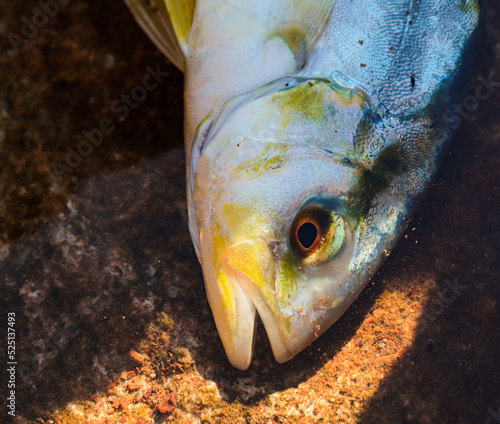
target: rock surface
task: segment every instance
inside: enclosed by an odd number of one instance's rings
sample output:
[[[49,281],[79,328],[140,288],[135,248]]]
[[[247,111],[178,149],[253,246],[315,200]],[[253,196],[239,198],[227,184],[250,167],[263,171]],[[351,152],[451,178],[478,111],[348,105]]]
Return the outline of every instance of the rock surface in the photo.
[[[228,364],[207,303],[201,274],[187,230],[182,132],[183,78],[146,39],[121,1],[70,1],[45,20],[34,2],[0,0],[0,257],[2,340],[7,340],[7,312],[16,314],[16,423],[334,423],[469,423],[500,422],[500,306],[499,263],[500,87],[463,120],[451,149],[408,231],[376,277],[340,321],[304,352],[285,365],[275,363],[262,330],[250,371],[237,371]],[[468,92],[473,95],[480,76],[500,81],[500,3],[491,1],[485,9],[483,30],[478,45],[478,62]],[[159,80],[156,89],[141,90],[146,75],[153,72]],[[0,423],[10,419],[2,397]],[[1,358],[7,363],[6,343],[1,342]],[[95,144],[82,142],[84,132]]]

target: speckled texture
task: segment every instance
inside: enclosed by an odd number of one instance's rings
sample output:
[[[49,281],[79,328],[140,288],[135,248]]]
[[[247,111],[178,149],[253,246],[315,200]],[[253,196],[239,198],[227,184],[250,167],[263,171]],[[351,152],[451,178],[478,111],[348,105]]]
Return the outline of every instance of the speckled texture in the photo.
[[[251,369],[241,373],[228,364],[210,313],[200,271],[187,231],[182,133],[182,75],[167,63],[140,31],[120,1],[92,2],[72,0],[18,52],[13,52],[7,37],[10,32],[21,33],[23,15],[31,19],[36,2],[0,0],[0,270],[2,289],[0,358],[5,358],[6,311],[17,313],[17,423],[149,423],[153,422],[254,423],[485,423],[500,407],[500,295],[498,264],[498,181],[500,174],[500,89],[479,104],[479,109],[460,126],[456,139],[422,205],[405,236],[370,285],[339,322],[299,356],[283,366],[275,363],[262,330]],[[500,81],[500,4],[492,0],[485,12],[485,25],[479,41],[479,63],[471,78],[469,94],[473,94],[479,76],[486,77],[495,70],[494,80]],[[117,126],[71,173],[56,174],[51,167],[54,161],[64,163],[68,145],[76,150],[80,131],[94,129],[106,117]],[[158,66],[170,74],[122,123],[111,107],[113,101],[142,83],[147,66]],[[3,397],[0,422],[8,422]],[[3,373],[1,393],[6,389]]]

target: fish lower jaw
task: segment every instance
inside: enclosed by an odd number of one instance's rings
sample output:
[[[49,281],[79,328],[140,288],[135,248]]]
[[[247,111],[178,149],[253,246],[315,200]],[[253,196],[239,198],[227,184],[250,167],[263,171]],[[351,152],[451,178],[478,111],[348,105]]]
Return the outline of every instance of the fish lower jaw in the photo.
[[[253,282],[236,270],[232,270],[233,278],[241,288],[248,302],[252,304],[260,318],[263,324],[270,342],[274,357],[278,363],[284,363],[291,359],[294,355],[286,345],[281,336],[278,324],[279,321],[276,318],[260,292]],[[249,355],[250,361],[246,368],[241,368],[235,365],[239,369],[247,369],[250,364],[253,352],[253,348],[255,344],[255,334],[253,337],[252,350]],[[256,316],[254,321],[254,335],[256,332]],[[248,357],[248,355],[241,352],[243,357]],[[231,362],[234,366],[234,362],[230,359]]]

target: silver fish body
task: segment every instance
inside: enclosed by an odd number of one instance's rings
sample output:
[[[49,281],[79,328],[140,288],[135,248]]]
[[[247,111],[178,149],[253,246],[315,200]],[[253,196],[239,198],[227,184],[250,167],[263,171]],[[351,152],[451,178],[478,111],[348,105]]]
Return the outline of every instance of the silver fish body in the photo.
[[[223,14],[214,0],[198,0],[186,52],[186,151],[188,163],[188,197],[191,235],[203,269],[208,296],[221,339],[232,365],[246,370],[251,361],[257,312],[261,316],[277,360],[283,363],[305,348],[345,312],[380,266],[401,235],[417,201],[436,170],[447,141],[452,137],[454,123],[447,112],[457,92],[455,86],[465,55],[478,24],[480,4],[473,0],[446,0],[397,1],[357,0],[318,1],[238,2]]]

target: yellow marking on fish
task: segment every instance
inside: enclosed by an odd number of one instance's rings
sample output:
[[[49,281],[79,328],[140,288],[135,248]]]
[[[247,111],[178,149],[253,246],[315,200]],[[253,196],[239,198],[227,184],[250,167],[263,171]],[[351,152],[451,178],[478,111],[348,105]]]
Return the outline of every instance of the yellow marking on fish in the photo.
[[[307,35],[302,28],[295,26],[288,26],[290,27],[281,28],[270,36],[271,39],[277,37],[283,40],[293,54],[296,62],[297,68],[299,69],[303,67],[306,61],[307,57],[307,46],[306,39]]]
[[[292,27],[282,28],[273,35],[279,37],[284,40],[291,50],[295,53],[304,50],[305,54],[305,40],[307,35],[303,29],[296,26],[290,26]]]
[[[165,2],[171,21],[173,27],[179,43],[186,54],[187,51],[187,47],[189,36],[191,30],[196,2],[195,0],[165,0]]]
[[[336,297],[332,302],[330,307],[333,309],[334,308],[335,308],[341,303],[342,299],[338,297]]]
[[[226,248],[225,238],[221,233],[219,227],[215,225],[214,229],[213,248],[213,252],[217,281],[222,293],[221,300],[223,308],[231,315],[231,323],[234,324],[235,312],[235,305],[232,288],[227,275],[224,269],[224,265],[222,261],[222,256]]]
[[[246,208],[240,204],[234,203],[228,203],[223,206],[224,220],[225,225],[230,228],[233,229],[237,228],[241,223],[242,218],[247,212]]]
[[[239,240],[246,238],[252,235],[255,235],[258,230],[265,230],[268,226],[268,222],[265,216],[257,212],[251,212],[248,206],[242,205],[237,202],[230,203],[226,203],[222,208],[223,215],[222,218],[224,224],[231,232],[234,239]],[[252,200],[250,197],[247,204],[252,204]],[[257,203],[259,199],[255,199],[255,203]]]
[[[367,106],[366,100],[359,91],[347,89],[332,85],[326,81],[318,80],[312,80],[292,88],[283,90],[271,95],[271,102],[279,108],[279,116],[278,120],[280,127],[276,137],[280,138],[290,124],[294,121],[298,123],[310,121],[320,122],[326,119],[327,113],[335,113],[335,109],[347,107],[348,108],[356,108],[362,110]]]
[[[263,165],[263,169],[267,169],[272,167],[274,165],[278,164],[282,159],[283,158],[281,154],[279,154],[267,160],[267,162]]]
[[[318,83],[308,82],[310,83],[300,85],[288,90],[281,91],[272,95],[271,101],[279,106],[284,117],[282,122],[285,128],[290,122],[290,117],[301,118],[306,118],[318,121],[324,118],[325,114],[325,109],[323,101],[330,88],[324,83]]]
[[[280,164],[286,157],[288,146],[281,144],[277,144],[272,142],[268,142],[263,152],[256,157],[248,160],[239,166],[233,171],[232,176],[236,178],[243,175],[243,171],[249,172],[250,171],[255,173],[255,177],[262,175],[265,170],[272,169],[278,169]]]
[[[461,11],[465,13],[471,13],[479,15],[480,11],[480,7],[478,1],[476,0],[462,0],[460,7]]]
[[[271,310],[276,319],[281,323],[281,327],[285,332],[290,333],[292,329],[292,325],[293,311],[286,317],[280,308],[273,287],[275,277],[274,272],[274,264],[272,255],[266,242],[260,239],[256,239],[249,242],[243,242],[233,246],[226,252],[224,260],[227,265],[235,272],[240,274],[247,278],[257,286],[267,305]]]
[[[263,294],[267,295],[271,295],[269,284],[269,277],[273,278],[273,273],[271,269],[272,264],[269,249],[264,241],[258,239],[252,242],[244,242],[231,247],[225,256],[225,262],[233,269],[244,275],[260,288]]]
[[[285,300],[296,292],[298,287],[297,283],[299,270],[296,265],[291,258],[290,255],[286,255],[285,257],[281,258],[278,269],[276,273],[276,283],[277,289],[280,295],[280,305],[285,306],[289,303]]]

